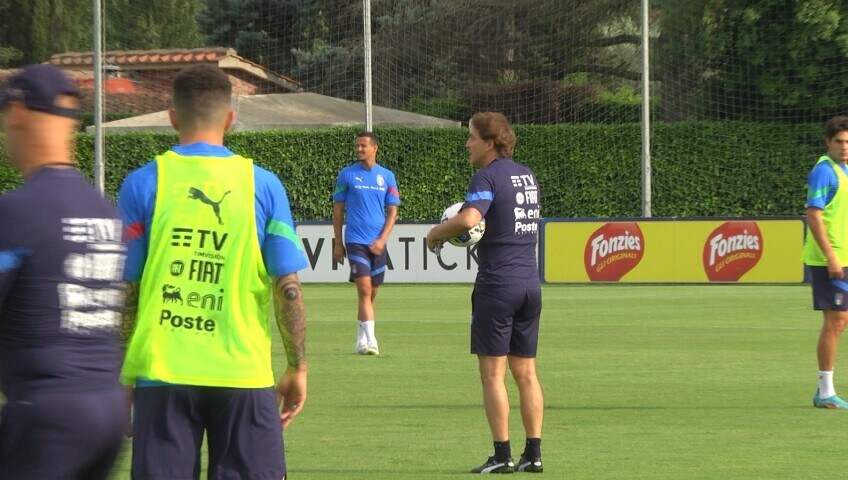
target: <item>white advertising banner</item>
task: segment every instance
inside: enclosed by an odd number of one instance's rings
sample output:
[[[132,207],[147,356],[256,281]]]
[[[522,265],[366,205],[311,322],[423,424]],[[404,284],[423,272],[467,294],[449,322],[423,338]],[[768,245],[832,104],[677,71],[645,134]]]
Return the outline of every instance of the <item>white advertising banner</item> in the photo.
[[[421,224],[399,223],[394,227],[387,246],[388,262],[385,283],[474,283],[477,271],[477,265],[475,247],[461,248],[446,243],[438,257],[426,249],[426,235],[435,224]],[[338,264],[332,260],[333,240],[333,229],[330,223],[324,224],[301,224],[296,226],[296,231],[303,244],[309,267],[299,272],[301,282],[330,283],[348,282],[350,271],[346,260],[344,265]]]

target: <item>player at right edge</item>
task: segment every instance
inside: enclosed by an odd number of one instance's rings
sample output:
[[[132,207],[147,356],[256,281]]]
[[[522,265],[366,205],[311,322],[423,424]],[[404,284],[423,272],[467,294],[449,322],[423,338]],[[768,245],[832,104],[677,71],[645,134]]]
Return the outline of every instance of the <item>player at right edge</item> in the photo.
[[[808,228],[803,252],[803,262],[809,267],[812,283],[813,309],[823,311],[823,321],[817,345],[818,373],[818,388],[813,397],[813,405],[818,408],[847,409],[848,404],[836,394],[833,382],[833,372],[840,335],[848,323],[848,285],[846,277],[846,266],[848,262],[848,179],[848,117],[838,116],[830,119],[825,128],[827,154],[819,158],[808,178],[806,219]]]
[[[471,353],[477,355],[483,390],[484,407],[493,439],[494,453],[483,465],[472,469],[472,473],[542,472],[541,435],[543,412],[543,394],[536,373],[536,358],[542,299],[536,252],[540,212],[539,187],[535,174],[527,167],[512,161],[512,155],[516,137],[507,119],[501,113],[481,112],[471,118],[466,146],[471,165],[478,169],[470,182],[463,207],[457,215],[432,229],[427,236],[427,246],[432,252],[445,241],[466,232],[485,218],[487,230],[478,244],[478,271],[472,295]],[[507,363],[519,389],[521,415],[526,435],[525,449],[517,464],[512,460],[508,429],[509,402],[505,382]]]

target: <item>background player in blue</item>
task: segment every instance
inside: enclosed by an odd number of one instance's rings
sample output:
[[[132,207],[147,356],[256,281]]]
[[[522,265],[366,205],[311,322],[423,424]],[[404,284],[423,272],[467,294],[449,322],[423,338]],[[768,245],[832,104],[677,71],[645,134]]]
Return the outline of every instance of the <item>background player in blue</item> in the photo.
[[[122,272],[125,253],[117,211],[74,168],[72,148],[78,102],[76,89],[60,70],[48,65],[24,67],[9,83],[0,100],[5,145],[12,165],[24,176],[24,186],[0,197],[0,387],[7,400],[0,417],[0,479],[85,480],[106,479],[122,443],[125,408],[118,377],[121,355],[117,332],[123,299]]]
[[[484,112],[473,115],[469,125],[469,135],[466,143],[471,165],[479,169],[470,181],[463,207],[456,216],[432,229],[427,236],[428,248],[433,251],[446,240],[464,233],[485,218],[486,230],[477,247],[478,271],[472,297],[471,353],[478,355],[485,409],[494,444],[495,454],[482,465],[473,469],[473,473],[509,473],[513,471],[542,472],[541,435],[543,412],[543,395],[536,373],[536,357],[542,300],[536,256],[540,209],[539,186],[533,171],[511,159],[516,137],[506,118],[501,113]],[[520,392],[520,410],[526,436],[525,450],[516,465],[511,458],[508,428],[509,403],[505,382],[507,362]]]
[[[333,259],[342,264],[346,255],[350,263],[351,272],[350,279],[357,286],[358,302],[358,332],[355,348],[357,354],[379,355],[379,348],[375,333],[375,309],[374,304],[379,286],[383,283],[387,261],[386,244],[397,217],[397,209],[400,204],[399,192],[394,175],[391,171],[377,164],[378,138],[373,132],[362,132],[354,139],[358,162],[342,169],[338,177],[333,195],[334,207],[333,215],[334,239]],[[342,225],[346,223],[343,243],[342,241]]]
[[[830,118],[825,127],[827,154],[819,159],[809,175],[807,183],[807,208],[806,213],[808,232],[805,241],[803,260],[808,266],[812,281],[813,308],[823,312],[823,321],[817,345],[818,375],[818,388],[813,397],[814,406],[820,408],[848,409],[848,403],[837,395],[833,382],[833,373],[840,336],[848,323],[848,286],[846,279],[848,257],[848,167],[848,117],[839,116]]]
[[[209,478],[283,478],[286,472],[282,431],[302,409],[306,399],[305,312],[297,271],[308,266],[300,241],[295,234],[287,195],[281,181],[267,170],[248,163],[252,184],[253,197],[235,190],[242,179],[220,179],[233,190],[210,198],[198,187],[182,191],[178,198],[157,197],[157,187],[167,188],[164,155],[128,175],[119,194],[119,209],[125,221],[129,250],[124,279],[128,282],[126,324],[140,330],[143,324],[162,324],[161,320],[135,312],[149,294],[159,305],[167,300],[163,292],[140,289],[148,275],[169,266],[145,263],[173,245],[169,232],[157,232],[177,205],[186,205],[226,235],[242,239],[226,245],[257,245],[261,257],[257,263],[255,249],[249,247],[242,252],[226,250],[223,276],[250,281],[248,285],[220,290],[227,316],[219,319],[221,326],[204,343],[227,351],[215,352],[217,358],[232,358],[231,364],[244,365],[245,352],[259,352],[261,370],[270,369],[270,347],[263,351],[269,334],[264,311],[252,316],[250,307],[263,304],[269,293],[273,298],[277,322],[286,351],[288,366],[273,389],[273,378],[267,386],[244,386],[237,371],[217,382],[215,368],[198,364],[198,382],[187,384],[166,383],[163,378],[136,378],[133,453],[133,478],[199,478],[200,445],[205,430],[208,440]],[[169,112],[172,124],[179,133],[180,143],[165,154],[174,162],[203,162],[206,193],[219,179],[211,177],[229,165],[246,165],[245,160],[223,146],[224,136],[235,118],[231,105],[232,86],[228,76],[218,67],[203,65],[183,70],[174,79],[174,105]],[[186,291],[183,298],[169,297],[170,305],[191,304]],[[235,219],[238,209],[254,212],[250,219]],[[267,280],[258,265],[264,264],[272,291],[267,293]],[[182,337],[186,345],[201,345],[189,337]],[[257,373],[244,369],[241,377],[249,378]],[[224,348],[215,339],[228,336]],[[242,313],[225,307],[238,304]],[[138,336],[131,336],[129,352]],[[258,237],[251,241],[245,231]],[[156,362],[155,353],[146,360]],[[194,250],[193,257],[206,253]],[[247,363],[257,363],[254,355]]]

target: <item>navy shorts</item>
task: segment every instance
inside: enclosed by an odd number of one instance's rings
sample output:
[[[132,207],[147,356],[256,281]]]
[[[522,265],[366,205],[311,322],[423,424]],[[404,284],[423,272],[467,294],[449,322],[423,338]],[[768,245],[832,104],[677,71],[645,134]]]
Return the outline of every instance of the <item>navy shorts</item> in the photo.
[[[542,306],[541,288],[537,286],[529,287],[508,287],[475,285],[472,296],[471,353],[481,355],[497,356],[510,355],[525,357],[535,357],[537,352],[539,325]]]
[[[97,480],[109,478],[111,468],[121,448],[123,439],[126,407],[123,392],[116,379],[115,388],[111,390],[79,393],[41,393],[14,399],[8,399],[0,415],[0,479],[31,480]]]
[[[132,479],[199,479],[201,464],[200,454],[204,431],[208,442],[208,478],[216,480],[260,479],[279,480],[285,476],[286,470],[283,439],[275,392],[272,388],[253,389],[175,385],[136,387],[134,398]]]
[[[828,275],[827,267],[821,266],[809,266],[812,288],[814,310],[827,310],[844,311],[848,310],[848,267],[843,267],[844,279],[831,279]]]
[[[386,248],[381,255],[375,255],[368,250],[368,245],[355,243],[348,243],[345,245],[351,270],[349,281],[352,282],[358,277],[363,277],[370,276],[372,286],[378,286],[383,284],[387,262],[387,257]]]

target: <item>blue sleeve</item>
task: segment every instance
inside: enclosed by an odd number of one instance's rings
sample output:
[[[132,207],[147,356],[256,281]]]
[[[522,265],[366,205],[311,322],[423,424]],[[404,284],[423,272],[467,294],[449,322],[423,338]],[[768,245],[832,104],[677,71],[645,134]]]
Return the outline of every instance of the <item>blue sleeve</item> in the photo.
[[[155,204],[157,180],[156,173],[156,163],[152,162],[129,174],[124,181],[119,192],[118,201],[118,209],[124,228],[124,240],[127,245],[127,254],[124,272],[124,280],[134,282],[140,281],[149,249],[149,233]]]
[[[333,194],[333,202],[345,202],[346,200],[348,188],[347,184],[347,180],[346,169],[342,169],[338,175]]]
[[[284,186],[278,178],[272,173],[259,167],[255,167],[256,197],[256,213],[257,229],[264,263],[270,276],[281,276],[296,272],[307,267],[308,265],[301,241],[295,232],[290,206]]]
[[[806,208],[813,208],[824,209],[826,205],[830,203],[834,196],[838,187],[838,178],[828,162],[822,161],[815,166],[809,175],[807,181],[807,195]]]
[[[399,189],[394,175],[391,171],[387,171],[387,188],[385,202],[386,206],[399,206],[401,203]]]
[[[494,185],[490,178],[482,172],[477,172],[472,178],[466,193],[465,202],[462,208],[472,207],[480,211],[483,216],[485,216],[494,199]]]

